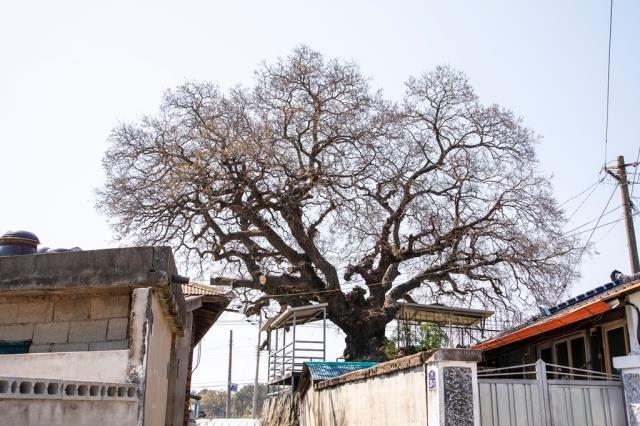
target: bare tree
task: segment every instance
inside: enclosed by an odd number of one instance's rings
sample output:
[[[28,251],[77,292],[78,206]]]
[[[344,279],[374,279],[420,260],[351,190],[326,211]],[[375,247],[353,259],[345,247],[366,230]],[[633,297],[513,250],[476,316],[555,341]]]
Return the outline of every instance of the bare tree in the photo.
[[[565,220],[552,195],[549,180],[538,172],[534,149],[537,138],[513,113],[496,105],[482,106],[464,75],[445,66],[408,81],[403,101],[393,104],[371,89],[355,63],[325,59],[318,53],[300,46],[288,58],[259,67],[253,88],[236,88],[224,93],[210,83],[189,83],[165,94],[159,114],[114,128],[104,162],[108,180],[97,205],[113,219],[117,234],[153,244],[167,243],[184,252],[196,253],[203,263],[213,259],[223,273],[214,281],[259,293],[247,310],[248,315],[272,301],[295,306],[327,301],[329,318],[346,333],[346,359],[379,359],[385,338],[385,327],[397,311],[397,302],[419,287],[434,301],[519,309],[525,305],[553,301],[569,281],[578,241],[560,232]]]

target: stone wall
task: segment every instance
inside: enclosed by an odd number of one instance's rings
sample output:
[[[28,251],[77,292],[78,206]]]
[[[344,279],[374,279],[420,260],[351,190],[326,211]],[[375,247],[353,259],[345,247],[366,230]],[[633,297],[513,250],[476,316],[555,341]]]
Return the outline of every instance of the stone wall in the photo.
[[[29,353],[56,352],[96,351],[126,349],[128,345],[127,339],[129,304],[129,294],[98,294],[89,296],[81,295],[12,296],[0,297],[0,341],[30,341]]]
[[[292,403],[294,400],[291,392],[283,392],[281,394],[267,398],[264,403],[261,416],[261,426],[300,426],[297,410],[296,409],[298,405],[296,403],[292,408]]]

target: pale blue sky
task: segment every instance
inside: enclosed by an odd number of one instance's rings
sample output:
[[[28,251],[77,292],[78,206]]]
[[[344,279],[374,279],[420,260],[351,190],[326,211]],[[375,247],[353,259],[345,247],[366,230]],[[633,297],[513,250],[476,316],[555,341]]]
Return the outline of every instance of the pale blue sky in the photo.
[[[354,58],[375,87],[382,88],[389,98],[399,98],[407,77],[447,63],[467,73],[483,103],[499,103],[516,111],[543,139],[538,149],[541,171],[552,176],[557,199],[563,201],[597,180],[604,160],[604,129],[609,9],[608,1],[393,1],[179,1],[40,2],[0,0],[0,232],[18,228],[36,231],[45,246],[62,247],[102,248],[116,245],[102,215],[94,209],[94,190],[104,179],[100,162],[110,128],[120,121],[156,112],[163,91],[187,80],[213,80],[224,86],[249,83],[257,63],[285,55],[302,42],[330,57]],[[640,2],[615,0],[614,9],[608,161],[623,153],[629,162],[635,160],[640,143],[636,130],[640,108]],[[584,278],[573,287],[577,293],[606,281],[611,269],[629,270],[622,222],[610,230],[605,226],[594,233],[597,254],[584,258],[580,269]],[[198,368],[196,383],[225,380],[215,365],[226,361],[225,342],[227,329],[223,324],[207,338],[205,353],[211,365]],[[576,214],[567,230],[598,217],[614,187],[608,178]],[[238,327],[237,338],[251,346],[255,338],[252,327]],[[253,361],[248,361],[235,373],[239,381],[252,377]],[[606,217],[603,222],[619,218],[619,210]],[[617,193],[609,207],[617,207],[621,202]],[[579,204],[580,199],[567,205],[568,214]]]

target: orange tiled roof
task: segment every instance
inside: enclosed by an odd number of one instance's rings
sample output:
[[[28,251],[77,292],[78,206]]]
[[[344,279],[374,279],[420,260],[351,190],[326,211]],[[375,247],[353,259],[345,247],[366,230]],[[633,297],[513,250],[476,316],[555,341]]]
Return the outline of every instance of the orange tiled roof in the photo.
[[[224,296],[230,293],[230,288],[225,286],[213,286],[204,284],[194,283],[189,283],[185,284],[182,284],[182,291],[185,296],[198,296],[202,295],[207,296]]]

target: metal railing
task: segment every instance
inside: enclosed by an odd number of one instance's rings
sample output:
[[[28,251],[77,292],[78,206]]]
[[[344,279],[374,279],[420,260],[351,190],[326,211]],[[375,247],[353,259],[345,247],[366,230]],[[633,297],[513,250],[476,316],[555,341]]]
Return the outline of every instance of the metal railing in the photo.
[[[315,340],[294,340],[271,353],[269,357],[269,370],[268,379],[271,382],[286,378],[295,373],[301,372],[304,361],[321,361],[325,359],[324,354],[325,349],[323,341]]]
[[[305,315],[301,308],[293,308],[288,319],[292,322],[287,326],[287,317],[281,317],[281,324],[269,331],[269,346],[270,352],[268,362],[268,382],[267,395],[272,396],[287,391],[293,392],[299,376],[303,368],[304,362],[311,361],[324,361],[326,357],[326,306],[322,305],[317,312],[312,312],[312,316]],[[321,314],[322,326],[322,340],[308,340],[302,337],[296,327],[302,327],[311,320]],[[287,343],[288,330],[291,330],[290,339]],[[271,341],[272,331],[275,335]]]

